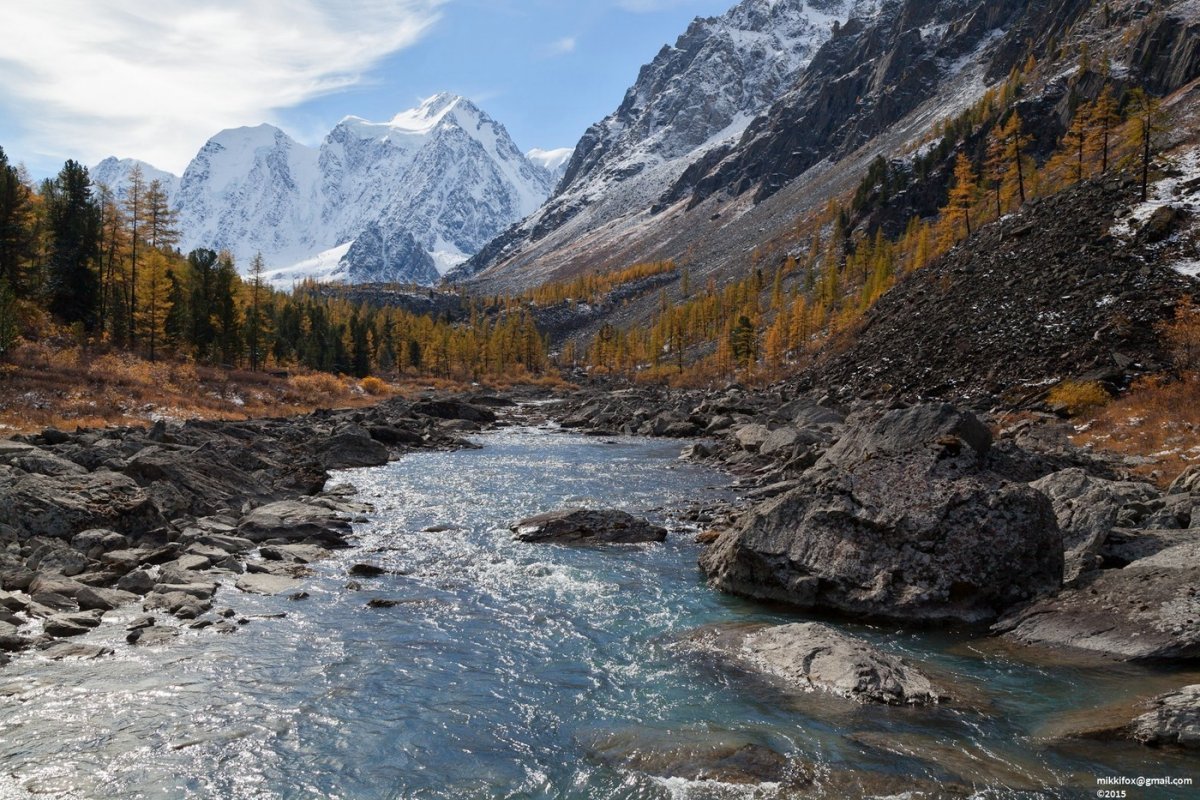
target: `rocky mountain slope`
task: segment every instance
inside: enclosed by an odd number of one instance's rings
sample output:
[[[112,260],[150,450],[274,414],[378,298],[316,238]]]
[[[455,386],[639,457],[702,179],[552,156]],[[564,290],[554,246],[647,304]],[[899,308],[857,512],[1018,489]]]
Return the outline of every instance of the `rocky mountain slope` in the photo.
[[[591,157],[611,164],[613,156],[589,156],[591,139],[584,137],[559,192],[538,213],[491,244],[469,263],[481,291],[517,289],[590,271],[672,258],[690,266],[692,285],[711,276],[719,282],[746,272],[753,251],[771,251],[771,241],[786,240],[800,218],[824,208],[830,199],[852,193],[876,155],[900,158],[936,137],[937,124],[953,118],[1033,56],[1038,80],[1027,87],[1020,111],[1039,138],[1034,147],[1048,148],[1060,134],[1073,98],[1066,79],[1076,76],[1085,42],[1093,53],[1104,52],[1112,80],[1148,84],[1157,94],[1172,91],[1199,75],[1200,8],[1193,1],[1154,5],[1131,0],[1098,5],[1075,0],[1063,3],[965,0],[892,0],[870,9],[845,9],[850,17],[782,85],[782,93],[736,137],[692,152],[673,178],[641,168],[632,180],[618,170],[606,174],[604,198],[622,198],[619,211],[600,212],[614,201],[580,194],[587,181],[600,181],[600,174],[586,168]],[[661,59],[646,68],[623,111],[654,107],[661,91],[653,79]],[[650,295],[622,310],[631,321],[652,316],[659,298]],[[693,72],[704,70],[702,51],[688,66]],[[1094,90],[1101,84],[1098,74],[1081,86]],[[606,122],[616,126],[623,118],[621,110]],[[781,260],[789,253],[776,251],[770,257]],[[929,214],[929,207],[906,210]]]
[[[614,236],[628,234],[655,201],[697,158],[739,137],[750,123],[788,89],[798,73],[832,34],[834,26],[853,16],[873,16],[875,0],[744,0],[720,17],[696,20],[673,46],[664,47],[642,70],[617,110],[587,130],[575,149],[554,196],[533,215],[498,239],[452,277],[463,278],[481,270],[500,273],[499,264],[521,273],[510,282],[528,285],[553,273],[576,237],[607,229]]]
[[[442,93],[382,124],[351,117],[336,125],[317,149],[301,145],[281,130],[269,125],[222,131],[205,144],[172,191],[185,250],[197,247],[230,250],[243,267],[261,250],[277,285],[308,277],[362,281],[435,283],[441,273],[469,257],[507,226],[535,210],[553,188],[561,153],[553,153],[545,164],[533,162],[518,150],[503,126],[465,98]],[[109,183],[120,184],[132,163],[107,160],[96,168]]]

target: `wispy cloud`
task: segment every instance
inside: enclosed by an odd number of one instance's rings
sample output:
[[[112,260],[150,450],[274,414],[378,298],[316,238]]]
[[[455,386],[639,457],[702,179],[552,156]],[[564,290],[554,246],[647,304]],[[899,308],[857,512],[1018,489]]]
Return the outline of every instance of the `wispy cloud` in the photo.
[[[109,154],[132,155],[178,172],[206,138],[223,127],[262,122],[276,112],[355,84],[385,56],[416,43],[437,19],[442,0],[156,0],[40,0],[14,4],[5,11],[5,47],[0,53],[0,99],[18,114],[17,142],[5,142],[10,152],[52,157],[71,156],[90,162]]]
[[[575,51],[577,46],[577,39],[572,36],[568,36],[557,40],[549,44],[544,50],[545,55],[552,57],[566,55]]]

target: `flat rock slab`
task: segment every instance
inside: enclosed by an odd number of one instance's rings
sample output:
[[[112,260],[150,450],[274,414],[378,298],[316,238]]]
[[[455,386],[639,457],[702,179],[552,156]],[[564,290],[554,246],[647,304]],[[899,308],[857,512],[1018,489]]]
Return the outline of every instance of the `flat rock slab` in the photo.
[[[58,642],[48,647],[42,651],[42,655],[53,660],[75,659],[80,660],[92,660],[113,654],[115,652],[110,648],[97,645],[91,645],[73,642]]]
[[[1196,659],[1200,654],[1200,566],[1177,569],[1159,566],[1140,566],[1136,563],[1123,569],[1104,571],[1084,578],[1078,587],[1035,602],[1011,613],[994,626],[994,631],[1022,644],[1071,648],[1089,651],[1117,660]]]
[[[910,706],[934,704],[949,699],[949,695],[938,687],[916,667],[859,639],[819,623],[797,623],[763,628],[726,628],[696,639],[704,648],[730,660],[740,668],[782,681],[787,688],[806,692],[819,690],[860,702]]]
[[[244,592],[265,595],[275,595],[295,592],[301,585],[301,581],[292,578],[271,574],[261,573],[259,574],[247,574],[240,577],[235,584],[236,588]]]
[[[667,534],[666,529],[622,511],[608,510],[568,509],[535,516],[518,522],[511,526],[517,540],[525,542],[590,543],[640,543],[665,541]]]
[[[1131,737],[1144,744],[1155,746],[1177,746],[1200,751],[1200,685],[1192,685],[1156,698],[1150,704],[1151,710],[1134,720],[1130,727]]]

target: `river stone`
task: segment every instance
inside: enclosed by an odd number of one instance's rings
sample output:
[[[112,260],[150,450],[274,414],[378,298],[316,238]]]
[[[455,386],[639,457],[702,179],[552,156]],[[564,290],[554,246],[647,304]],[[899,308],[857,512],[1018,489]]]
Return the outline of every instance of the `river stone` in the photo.
[[[1200,567],[1173,568],[1158,566],[1140,566],[1136,562],[1123,569],[1105,570],[1082,578],[1078,586],[1013,610],[994,626],[993,631],[1022,644],[1085,650],[1118,660],[1200,659],[1200,571]]]
[[[665,541],[667,534],[666,529],[622,511],[609,510],[567,509],[535,516],[516,523],[509,528],[515,533],[515,539],[525,542],[591,543],[636,543]]]
[[[1152,710],[1134,720],[1130,726],[1130,736],[1143,744],[1154,746],[1177,746],[1200,751],[1200,685],[1191,685],[1159,697],[1151,702]]]
[[[722,629],[711,639],[703,641],[744,669],[779,679],[791,689],[806,691],[819,690],[861,702],[912,706],[934,704],[950,698],[918,669],[895,656],[885,653],[862,639],[845,634],[821,623],[797,623],[756,629]]]
[[[622,769],[662,778],[747,786],[762,784],[785,784],[790,788],[808,785],[812,778],[810,770],[774,750],[733,732],[694,730],[665,733],[648,729],[616,732],[599,737],[588,746],[590,757],[597,762]]]
[[[239,535],[254,542],[278,539],[293,541],[311,539],[340,546],[345,544],[344,536],[350,533],[351,525],[340,513],[333,510],[304,502],[288,500],[268,504],[255,509],[243,518],[239,524]]]
[[[264,546],[260,548],[260,554],[263,559],[271,561],[281,561],[302,564],[309,564],[329,557],[329,552],[323,548],[313,545],[295,544],[297,545],[280,545]]]
[[[1063,538],[1065,553],[1064,581],[1071,585],[1082,573],[1097,569],[1102,562],[1100,552],[1111,531],[1121,521],[1122,511],[1132,504],[1143,504],[1158,497],[1157,491],[1148,484],[1107,480],[1095,477],[1078,468],[1072,468],[1048,475],[1029,485],[1050,497]]]
[[[211,609],[212,603],[182,591],[174,591],[160,592],[156,591],[147,595],[143,604],[144,610],[149,611],[161,609],[182,619],[194,619]]]
[[[1100,551],[1102,562],[1105,568],[1124,567],[1134,563],[1142,563],[1164,551],[1190,545],[1200,544],[1200,529],[1176,530],[1129,530],[1117,528],[1110,533]]]
[[[126,636],[126,641],[132,645],[153,647],[168,644],[178,637],[180,633],[178,627],[153,625],[146,627],[134,629]]]
[[[31,596],[46,593],[51,593],[73,598],[87,585],[68,577],[51,573],[40,573],[35,576],[28,586],[27,591]]]
[[[433,400],[422,400],[412,407],[412,413],[440,419],[455,420],[466,420],[472,422],[486,424],[495,422],[497,418],[495,413],[487,408],[455,399]]]
[[[801,431],[791,427],[781,427],[771,432],[761,443],[758,448],[758,452],[762,455],[771,455],[791,448],[801,441]]]
[[[1187,493],[1200,493],[1200,465],[1193,465],[1189,467],[1173,481],[1168,490],[1168,495]]]
[[[88,586],[78,592],[76,599],[80,608],[84,610],[99,610],[103,611],[112,610],[138,599],[138,596],[130,592],[114,589],[108,589]]]
[[[43,650],[42,655],[56,661],[68,659],[85,660],[92,660],[114,654],[114,650],[105,646],[85,644],[77,642],[57,642],[50,645]]]
[[[44,630],[47,635],[61,638],[81,635],[96,627],[100,624],[100,612],[93,611],[74,613],[58,614],[46,619],[44,623]]]
[[[759,452],[762,446],[771,437],[771,430],[765,425],[756,423],[742,426],[734,432],[733,437],[742,449],[749,452]]]
[[[152,591],[157,582],[155,578],[146,570],[134,570],[125,575],[117,583],[115,587],[121,590],[139,594],[145,594]]]
[[[105,529],[94,529],[81,532],[72,538],[71,546],[91,559],[99,559],[105,553],[123,548],[128,546],[128,538],[117,532]]]
[[[247,574],[240,577],[235,584],[236,588],[244,592],[266,595],[274,595],[283,594],[295,591],[301,585],[300,581],[288,577],[262,573],[264,574]]]
[[[315,449],[319,456],[322,466],[328,469],[338,469],[381,466],[388,463],[389,452],[386,446],[373,438],[366,429],[356,425],[347,425],[331,437],[317,443]]]
[[[1025,485],[1006,481],[985,466],[991,433],[973,416],[947,406],[923,405],[850,421],[845,434],[800,480],[799,487],[757,507],[703,553],[700,565],[716,588],[744,596],[908,622],[985,622],[1017,603],[1054,591],[1061,585],[1063,566],[1062,538],[1051,505],[1045,495]]]

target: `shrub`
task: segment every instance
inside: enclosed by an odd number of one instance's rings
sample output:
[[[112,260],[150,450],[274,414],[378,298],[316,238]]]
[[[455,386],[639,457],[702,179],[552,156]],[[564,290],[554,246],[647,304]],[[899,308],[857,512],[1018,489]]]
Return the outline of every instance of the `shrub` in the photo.
[[[1175,366],[1180,373],[1192,373],[1200,371],[1200,308],[1195,305],[1190,297],[1183,297],[1176,306],[1174,319],[1158,324],[1157,330],[1170,352]]]
[[[326,403],[344,398],[347,392],[345,384],[335,376],[327,373],[310,373],[312,374],[297,375],[288,379],[288,384],[292,393],[302,402],[315,404]]]
[[[390,393],[390,387],[385,381],[373,376],[368,376],[360,381],[360,388],[369,395],[376,396],[382,396]]]
[[[1063,408],[1071,415],[1075,416],[1091,410],[1103,407],[1110,401],[1111,397],[1107,391],[1099,382],[1067,380],[1059,384],[1049,392],[1047,401],[1052,407]]]

